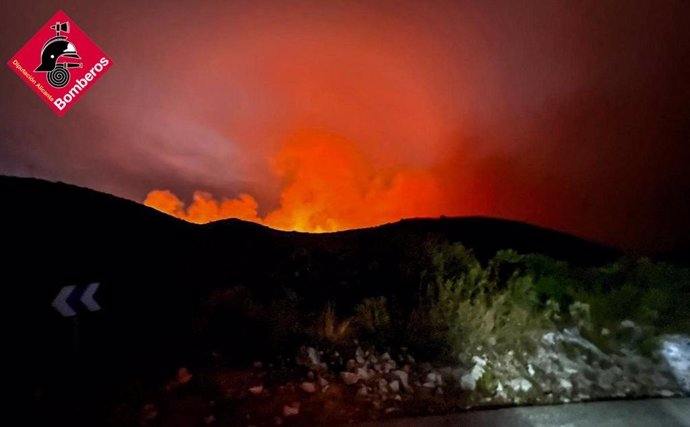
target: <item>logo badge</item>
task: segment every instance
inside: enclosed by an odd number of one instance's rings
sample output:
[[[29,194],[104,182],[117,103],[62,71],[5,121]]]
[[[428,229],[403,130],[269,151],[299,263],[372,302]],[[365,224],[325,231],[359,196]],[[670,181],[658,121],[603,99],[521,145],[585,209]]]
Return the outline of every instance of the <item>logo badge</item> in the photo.
[[[111,59],[62,11],[58,11],[7,63],[26,84],[30,87],[60,116],[73,106],[113,64]]]

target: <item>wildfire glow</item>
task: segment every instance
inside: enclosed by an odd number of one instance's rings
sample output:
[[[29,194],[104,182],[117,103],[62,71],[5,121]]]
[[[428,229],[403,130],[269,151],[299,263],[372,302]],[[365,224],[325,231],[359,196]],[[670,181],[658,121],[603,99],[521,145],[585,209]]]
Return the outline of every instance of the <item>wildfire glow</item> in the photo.
[[[355,144],[335,136],[321,133],[302,133],[284,146],[272,162],[273,171],[283,181],[279,207],[263,216],[259,215],[257,199],[248,194],[241,194],[236,198],[219,200],[209,193],[199,191],[195,192],[192,203],[187,207],[175,194],[167,190],[154,190],[149,193],[144,204],[193,223],[203,223],[230,218],[235,218],[260,223],[276,229],[315,232],[324,232],[372,226],[409,217],[438,216],[442,211],[442,198],[439,185],[429,171],[400,168],[378,170],[363,154]]]

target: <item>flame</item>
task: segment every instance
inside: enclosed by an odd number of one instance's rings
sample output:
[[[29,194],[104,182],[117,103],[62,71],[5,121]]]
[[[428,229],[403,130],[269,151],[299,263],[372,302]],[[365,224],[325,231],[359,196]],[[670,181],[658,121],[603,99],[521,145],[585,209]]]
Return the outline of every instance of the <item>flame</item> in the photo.
[[[144,201],[145,205],[185,220],[196,223],[203,223],[230,218],[235,218],[260,223],[276,229],[315,232],[325,232],[373,226],[407,217],[438,216],[442,211],[442,193],[436,180],[429,171],[407,168],[378,169],[352,142],[328,133],[299,133],[271,160],[273,171],[282,181],[282,187],[279,207],[263,216],[259,216],[257,199],[248,194],[241,194],[235,199],[217,199],[209,193],[198,191],[194,193],[192,203],[186,207],[183,201],[169,190],[155,190],[150,192]]]

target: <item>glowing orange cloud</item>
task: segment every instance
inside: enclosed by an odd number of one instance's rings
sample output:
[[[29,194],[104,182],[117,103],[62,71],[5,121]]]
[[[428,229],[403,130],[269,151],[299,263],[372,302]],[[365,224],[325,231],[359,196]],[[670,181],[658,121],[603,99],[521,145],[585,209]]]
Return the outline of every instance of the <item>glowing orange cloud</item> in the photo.
[[[330,134],[302,132],[287,143],[272,161],[273,172],[283,180],[279,207],[262,217],[258,213],[258,203],[251,195],[241,194],[238,198],[217,200],[210,193],[196,192],[190,205],[186,207],[176,195],[167,190],[156,190],[149,193],[144,204],[190,222],[203,223],[229,218],[237,218],[263,224],[277,229],[316,232],[333,231],[371,226],[393,221],[408,217],[437,216],[442,213],[442,194],[436,179],[427,171],[402,168],[379,170],[362,153],[355,144]]]

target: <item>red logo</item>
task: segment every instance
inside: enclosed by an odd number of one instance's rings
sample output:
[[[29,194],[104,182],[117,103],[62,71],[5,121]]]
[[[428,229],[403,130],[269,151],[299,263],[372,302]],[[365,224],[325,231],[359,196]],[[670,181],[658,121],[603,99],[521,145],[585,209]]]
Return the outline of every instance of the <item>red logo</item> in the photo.
[[[63,114],[76,103],[113,64],[112,60],[105,55],[87,35],[62,11],[58,11],[7,63],[26,84],[30,87],[59,115]]]

